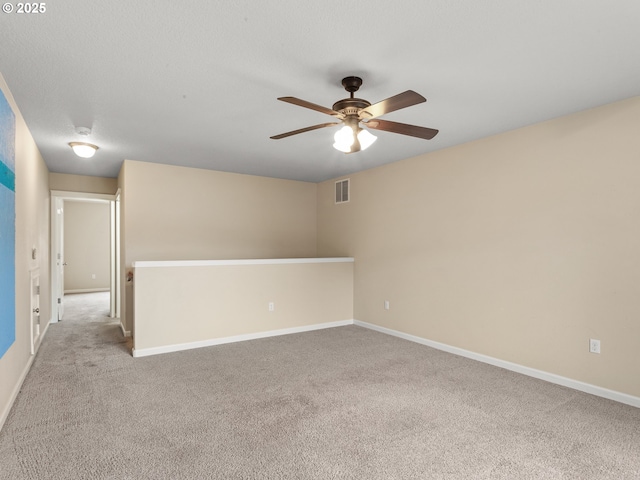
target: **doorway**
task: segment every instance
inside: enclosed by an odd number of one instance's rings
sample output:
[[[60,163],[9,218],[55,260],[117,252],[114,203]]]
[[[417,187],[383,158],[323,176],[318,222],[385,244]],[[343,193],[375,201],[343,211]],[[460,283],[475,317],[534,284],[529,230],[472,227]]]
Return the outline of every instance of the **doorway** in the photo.
[[[120,282],[119,268],[120,242],[120,231],[119,192],[113,195],[58,191],[51,191],[51,300],[52,322],[57,322],[64,319],[64,303],[65,291],[81,292],[92,291],[100,288],[97,281],[92,289],[91,281],[102,280],[102,286],[108,288],[110,299],[110,318],[119,318],[120,308],[119,300]],[[65,285],[65,268],[69,267],[65,253],[65,205],[69,206],[72,201],[74,205],[95,203],[103,206],[109,212],[105,234],[109,239],[104,239],[108,244],[109,265],[105,272],[83,271],[86,263],[80,258],[75,260],[76,273],[76,277],[88,279],[89,283],[81,286],[75,278],[74,285]]]

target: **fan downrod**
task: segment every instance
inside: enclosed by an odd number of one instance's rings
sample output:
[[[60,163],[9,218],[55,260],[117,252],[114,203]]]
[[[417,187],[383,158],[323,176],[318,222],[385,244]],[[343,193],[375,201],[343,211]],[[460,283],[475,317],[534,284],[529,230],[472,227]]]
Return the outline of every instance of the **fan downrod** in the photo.
[[[346,91],[350,93],[350,97],[345,99],[340,100],[333,105],[332,109],[344,115],[358,115],[361,110],[368,107],[372,104],[366,100],[357,98],[354,97],[354,92],[358,91],[363,82],[361,78],[356,76],[349,76],[342,79],[342,84]]]

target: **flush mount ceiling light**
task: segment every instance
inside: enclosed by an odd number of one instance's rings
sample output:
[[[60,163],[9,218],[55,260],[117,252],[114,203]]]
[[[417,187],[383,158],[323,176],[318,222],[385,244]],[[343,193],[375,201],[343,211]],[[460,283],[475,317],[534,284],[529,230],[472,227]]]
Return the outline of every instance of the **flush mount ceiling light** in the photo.
[[[90,158],[94,156],[99,147],[95,145],[89,143],[81,142],[70,142],[69,145],[73,150],[76,155],[83,158]]]
[[[351,76],[343,79],[342,84],[346,91],[350,93],[350,97],[336,102],[331,109],[293,97],[280,97],[278,100],[311,109],[332,116],[342,122],[324,123],[269,137],[273,139],[279,139],[313,130],[343,124],[342,128],[334,136],[334,148],[345,153],[353,153],[366,149],[376,140],[375,136],[361,127],[360,123],[370,129],[382,130],[429,140],[437,134],[439,130],[384,120],[377,120],[378,116],[427,101],[426,99],[416,92],[409,90],[374,104],[363,99],[355,98],[354,94],[362,84],[362,78]]]
[[[84,142],[70,142],[69,145],[73,150],[76,155],[83,158],[89,158],[93,157],[98,149],[96,145]],[[82,126],[77,126],[79,127],[75,127],[75,132],[79,135],[86,137],[91,134],[91,128]]]

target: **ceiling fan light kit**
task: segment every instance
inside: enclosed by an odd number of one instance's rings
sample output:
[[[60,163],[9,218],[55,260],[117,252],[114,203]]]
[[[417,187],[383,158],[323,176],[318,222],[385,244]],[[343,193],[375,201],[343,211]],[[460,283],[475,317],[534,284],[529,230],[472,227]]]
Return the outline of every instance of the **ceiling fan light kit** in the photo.
[[[345,153],[352,153],[352,149],[355,145],[354,151],[363,150],[367,149],[370,146],[376,141],[377,137],[372,134],[368,131],[358,127],[358,133],[354,135],[354,130],[352,127],[345,125],[334,136],[334,142],[333,147],[338,150]]]
[[[378,138],[360,126],[360,121],[364,127],[427,139],[431,139],[437,134],[438,130],[395,122],[374,119],[387,113],[421,103],[426,102],[425,98],[415,92],[410,90],[373,104],[363,99],[355,98],[354,94],[362,84],[362,79],[355,76],[348,76],[341,81],[343,86],[351,97],[335,102],[331,109],[292,97],[280,97],[278,100],[311,109],[332,116],[341,121],[320,124],[269,137],[273,139],[279,139],[317,129],[339,125],[344,125],[334,136],[334,148],[345,153],[354,153],[368,148]]]
[[[353,116],[349,116],[343,120],[344,126],[334,134],[334,142],[333,147],[342,152],[347,153],[352,153],[358,151],[364,150],[374,143],[377,138],[368,131],[360,127],[359,127],[357,118]]]

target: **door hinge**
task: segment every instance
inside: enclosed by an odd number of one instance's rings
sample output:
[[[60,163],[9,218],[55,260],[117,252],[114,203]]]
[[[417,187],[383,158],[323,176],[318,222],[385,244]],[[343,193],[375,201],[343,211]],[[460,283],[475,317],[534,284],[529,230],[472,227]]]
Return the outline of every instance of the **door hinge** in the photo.
[[[61,298],[58,298],[57,301],[58,304],[61,304]]]
[[[40,295],[40,286],[38,286],[40,285],[36,286],[36,295]]]

